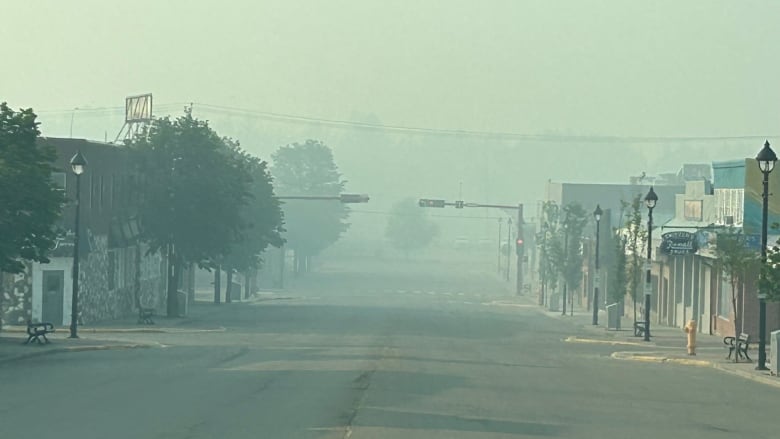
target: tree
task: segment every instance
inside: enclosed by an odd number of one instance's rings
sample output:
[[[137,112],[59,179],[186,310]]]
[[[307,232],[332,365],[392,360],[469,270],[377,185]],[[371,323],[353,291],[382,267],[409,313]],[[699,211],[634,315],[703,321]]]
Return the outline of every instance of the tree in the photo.
[[[715,252],[716,258],[716,266],[724,277],[728,279],[731,289],[731,303],[734,316],[735,338],[739,335],[742,320],[737,303],[739,289],[743,287],[745,278],[748,274],[750,269],[756,265],[759,261],[758,254],[747,246],[745,235],[738,230],[731,228],[717,235],[717,242]]]
[[[580,287],[582,279],[582,270],[584,257],[582,249],[583,232],[584,228],[588,221],[588,214],[580,204],[575,202],[564,206],[561,227],[561,232],[563,233],[564,245],[563,264],[558,265],[560,275],[564,282],[563,309],[564,315],[566,311],[567,290],[575,290]],[[573,305],[573,295],[572,297],[572,307]]]
[[[249,198],[248,186],[251,181],[247,163],[238,157],[206,122],[194,118],[188,110],[184,116],[174,119],[169,118],[157,119],[148,131],[130,141],[129,145],[134,154],[143,186],[143,193],[139,207],[139,217],[142,228],[141,238],[149,244],[149,252],[163,252],[167,254],[171,268],[168,272],[167,314],[174,317],[177,313],[177,288],[184,263],[192,263],[209,268],[216,267],[240,235],[243,225],[239,212]]]
[[[626,287],[625,291],[631,296],[633,304],[633,320],[637,322],[637,296],[642,275],[644,268],[642,257],[642,250],[647,237],[647,231],[643,225],[641,210],[644,201],[639,193],[632,200],[630,204],[623,202],[623,209],[629,208],[626,226],[625,245],[626,251],[630,256],[627,261]]]
[[[279,200],[275,196],[271,177],[268,171],[266,162],[248,154],[240,148],[238,142],[228,141],[228,145],[238,160],[246,161],[251,179],[249,183],[249,198],[246,204],[240,209],[239,214],[243,229],[238,235],[238,239],[231,244],[228,254],[223,258],[223,266],[228,274],[226,293],[226,301],[230,301],[232,290],[232,273],[252,271],[260,268],[262,264],[262,254],[268,246],[281,247],[284,242],[281,236],[283,232],[283,216]]]
[[[608,276],[609,282],[608,293],[609,300],[615,303],[621,303],[627,293],[627,258],[626,253],[627,239],[621,232],[620,228],[616,228],[612,237],[614,256],[612,263],[608,268]]]
[[[385,234],[394,247],[404,252],[407,256],[410,251],[421,249],[429,245],[438,233],[438,226],[427,217],[425,210],[420,208],[414,199],[408,198],[394,204],[391,209],[391,215],[388,219]]]
[[[540,299],[543,304],[547,290],[556,291],[558,284],[558,267],[563,266],[563,250],[561,229],[560,222],[560,207],[553,201],[548,201],[543,203],[542,208],[542,215],[539,235],[536,240],[540,248],[540,258],[539,267],[541,283],[541,295]]]
[[[272,155],[273,165],[271,171],[275,181],[277,193],[281,196],[338,196],[344,189],[346,182],[342,180],[330,148],[322,142],[315,140],[308,140],[303,143],[295,143],[281,147]],[[288,244],[294,251],[296,273],[308,270],[310,257],[315,256],[338,240],[341,235],[348,227],[347,218],[350,210],[336,200],[313,201],[307,200],[289,200],[284,203],[283,208],[286,232],[285,237]]]
[[[627,257],[626,253],[627,241],[626,236],[624,232],[625,228],[624,220],[626,207],[630,206],[628,202],[622,201],[619,216],[616,227],[613,227],[612,232],[608,237],[612,251],[606,253],[604,259],[606,266],[608,277],[607,297],[610,302],[620,304],[621,314],[623,310],[622,304],[627,292]]]
[[[55,150],[36,140],[40,134],[36,115],[32,109],[24,109],[17,112],[9,108],[6,103],[0,103],[0,272],[19,273],[24,270],[24,260],[48,263],[48,251],[53,248],[60,232],[55,226],[61,214],[62,207],[66,200],[63,190],[52,181],[51,174],[55,169],[52,164],[56,157]]]
[[[769,250],[768,248],[766,262],[761,265],[762,274],[761,281],[759,285],[760,291],[767,293],[767,300],[774,301],[780,301],[780,240],[779,238]],[[772,227],[776,232],[780,228],[780,224],[773,224]]]

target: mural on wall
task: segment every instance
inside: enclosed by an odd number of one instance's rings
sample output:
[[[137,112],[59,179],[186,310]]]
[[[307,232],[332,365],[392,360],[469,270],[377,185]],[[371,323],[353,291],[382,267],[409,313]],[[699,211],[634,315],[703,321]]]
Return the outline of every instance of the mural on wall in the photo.
[[[25,263],[26,268],[22,273],[16,274],[0,273],[0,293],[2,293],[0,319],[2,319],[2,326],[9,325],[21,325],[26,324],[27,320],[31,319],[32,311],[32,288],[31,263]]]
[[[743,225],[744,233],[751,235],[761,235],[762,213],[763,175],[759,168],[755,159],[745,159],[745,180],[744,203],[744,216]],[[769,175],[768,223],[769,227],[769,234],[774,234],[771,228],[773,224],[780,223],[780,171],[777,169]]]

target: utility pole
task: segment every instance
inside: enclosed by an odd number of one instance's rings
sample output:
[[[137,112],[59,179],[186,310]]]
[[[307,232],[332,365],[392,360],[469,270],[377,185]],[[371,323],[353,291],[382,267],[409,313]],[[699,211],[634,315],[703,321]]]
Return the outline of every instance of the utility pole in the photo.
[[[511,252],[511,239],[512,219],[508,217],[507,238],[507,249],[506,272],[506,281],[509,281],[510,274]]]
[[[497,268],[499,276],[501,273],[501,248],[502,232],[502,228],[503,220],[500,216],[498,219],[498,257]]]
[[[567,291],[568,281],[567,277],[568,273],[568,226],[567,228],[568,220],[568,214],[566,220],[564,224],[564,249],[563,253],[564,267],[563,286],[562,315],[565,316],[567,311]]]
[[[524,285],[523,280],[523,265],[525,256],[524,252],[523,215],[523,204],[518,204],[517,213],[518,211],[517,226],[517,237],[516,235],[517,246],[521,249],[515,253],[517,253],[516,258],[516,294],[518,295],[522,294]]]

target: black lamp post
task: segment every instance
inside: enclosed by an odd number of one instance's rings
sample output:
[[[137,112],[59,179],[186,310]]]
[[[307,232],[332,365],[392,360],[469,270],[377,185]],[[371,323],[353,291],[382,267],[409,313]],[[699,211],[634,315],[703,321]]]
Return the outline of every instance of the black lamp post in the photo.
[[[600,281],[599,264],[600,220],[603,212],[598,204],[593,214],[596,224],[596,233],[595,256],[595,268],[594,291],[592,306],[593,308],[592,325],[598,325],[599,299],[599,285]]]
[[[653,220],[652,213],[657,202],[658,198],[651,185],[650,189],[645,198],[645,202],[648,209],[648,229],[647,252],[647,256],[646,279],[644,291],[645,299],[645,313],[644,318],[645,322],[644,341],[650,341],[650,318],[651,296],[652,285],[651,284],[651,271],[652,249],[652,234]]]
[[[769,182],[769,175],[774,168],[777,157],[774,151],[772,150],[767,140],[756,158],[759,167],[763,175],[763,191],[762,196],[763,200],[762,217],[761,246],[761,255],[762,267],[761,274],[762,280],[765,275],[763,270],[767,257],[766,249],[767,245],[768,201],[769,192],[768,188]],[[759,336],[758,359],[757,370],[769,370],[766,366],[766,293],[763,286],[764,282],[759,282]]]
[[[79,284],[79,257],[80,227],[80,177],[86,168],[87,162],[83,155],[79,151],[69,160],[76,178],[75,223],[74,238],[73,261],[72,284],[71,322],[70,327],[70,338],[78,338],[77,332],[78,308]]]

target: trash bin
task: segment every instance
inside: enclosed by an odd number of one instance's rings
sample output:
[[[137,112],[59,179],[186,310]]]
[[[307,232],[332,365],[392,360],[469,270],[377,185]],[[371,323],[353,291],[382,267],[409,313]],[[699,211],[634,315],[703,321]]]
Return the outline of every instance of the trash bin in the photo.
[[[769,360],[772,369],[775,371],[776,375],[780,376],[780,330],[776,330],[771,332],[771,354]]]
[[[554,311],[552,312],[558,311],[560,298],[559,294],[555,293],[553,293],[549,295],[549,301],[548,306],[550,311]]]
[[[620,314],[618,308],[618,303],[613,303],[606,306],[607,318],[607,329],[617,330],[621,330],[620,319]]]
[[[240,301],[242,297],[241,295],[242,289],[242,288],[241,284],[234,282],[233,282],[230,289],[230,297],[232,301]]]
[[[178,317],[186,317],[188,310],[188,297],[187,293],[182,291],[177,292]]]

